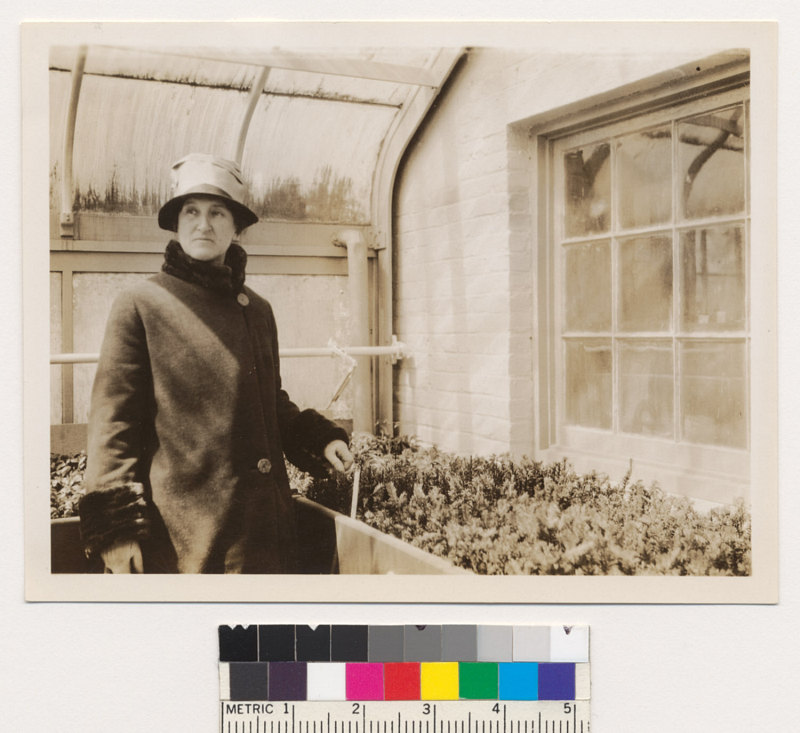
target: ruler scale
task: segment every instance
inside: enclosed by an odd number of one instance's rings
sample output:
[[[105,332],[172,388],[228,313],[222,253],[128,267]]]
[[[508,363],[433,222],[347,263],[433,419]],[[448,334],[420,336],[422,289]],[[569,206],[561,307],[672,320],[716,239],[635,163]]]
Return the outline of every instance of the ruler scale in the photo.
[[[442,701],[431,704],[427,714],[419,702],[372,701],[362,704],[358,721],[347,720],[353,713],[351,702],[325,702],[319,701],[290,703],[288,713],[280,706],[261,701],[221,701],[221,733],[267,733],[275,730],[275,724],[284,733],[302,733],[309,730],[309,726],[320,733],[335,733],[347,723],[348,733],[363,733],[381,726],[383,730],[395,731],[395,724],[413,732],[423,730],[432,733],[445,733],[454,726],[467,725],[467,730],[486,730],[490,733],[508,733],[512,729],[531,733],[590,733],[589,705],[588,701],[512,701],[501,705],[501,713],[495,712],[487,702],[465,701]],[[435,711],[438,719],[436,726],[427,717]],[[495,719],[500,713],[502,720]]]
[[[590,733],[589,627],[559,626],[393,626],[220,626],[220,733]]]

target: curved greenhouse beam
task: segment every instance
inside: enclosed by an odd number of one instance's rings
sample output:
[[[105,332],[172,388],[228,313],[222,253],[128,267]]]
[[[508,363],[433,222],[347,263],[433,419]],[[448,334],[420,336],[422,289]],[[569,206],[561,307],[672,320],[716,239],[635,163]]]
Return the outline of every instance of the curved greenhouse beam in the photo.
[[[393,333],[392,215],[394,182],[401,159],[411,139],[427,115],[442,88],[467,49],[441,49],[427,71],[436,79],[436,86],[418,88],[409,95],[401,111],[395,118],[384,139],[373,177],[371,196],[371,220],[376,238],[375,245],[378,256],[377,287],[377,343],[381,347],[392,343]],[[376,422],[391,432],[393,424],[393,399],[392,360],[386,356],[377,357],[376,380]]]
[[[241,125],[236,148],[234,160],[241,165],[246,140],[252,118],[259,100],[266,84],[270,71],[270,67],[263,67],[259,73],[251,88],[247,107]]]
[[[262,53],[252,52],[226,52],[222,55],[217,48],[189,48],[178,51],[174,49],[145,49],[121,46],[113,48],[138,53],[148,53],[165,56],[189,57],[193,59],[258,66],[266,66],[279,69],[349,77],[404,84],[433,87],[437,86],[436,75],[427,69],[417,67],[327,56],[299,55],[283,52]]]
[[[87,46],[83,45],[78,48],[72,73],[70,93],[64,137],[62,183],[61,192],[60,237],[72,238],[74,234],[74,221],[72,209],[73,205],[74,189],[73,158],[76,118],[86,59],[88,51]]]

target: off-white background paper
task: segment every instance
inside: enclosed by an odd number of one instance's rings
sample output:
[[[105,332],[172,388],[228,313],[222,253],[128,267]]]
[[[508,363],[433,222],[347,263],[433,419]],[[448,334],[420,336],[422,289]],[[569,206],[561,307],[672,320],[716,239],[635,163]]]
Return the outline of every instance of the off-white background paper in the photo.
[[[2,32],[2,199],[6,258],[0,291],[4,354],[1,377],[3,414],[0,437],[4,483],[0,537],[0,575],[2,579],[3,729],[17,731],[55,729],[61,731],[215,731],[217,726],[216,627],[218,623],[478,623],[521,624],[586,623],[592,627],[593,731],[742,731],[792,728],[799,673],[800,550],[798,538],[800,454],[795,445],[800,426],[800,392],[793,386],[800,345],[796,322],[800,301],[796,284],[800,271],[798,196],[798,147],[795,138],[799,114],[800,22],[786,3],[705,2],[701,11],[692,3],[659,4],[656,15],[643,11],[638,3],[615,2],[601,5],[573,1],[568,17],[557,3],[540,3],[541,17],[596,18],[773,18],[780,21],[779,162],[780,434],[775,450],[780,451],[780,601],[777,605],[681,606],[547,605],[548,595],[529,599],[538,605],[470,605],[190,604],[24,603],[23,577],[22,404],[21,324],[19,34],[20,10],[4,9]],[[128,2],[121,8],[93,6],[83,9],[50,1],[29,6],[25,17],[33,19],[81,17],[203,19],[252,18],[265,9],[242,3],[197,3],[180,11],[162,3]],[[505,3],[501,9],[474,2],[428,4],[414,1],[397,10],[402,17],[488,18],[490,11],[505,18],[532,17],[531,3]],[[271,2],[267,11],[274,17],[331,17],[331,11],[296,2]],[[335,11],[340,18],[381,17],[370,3],[351,3]]]

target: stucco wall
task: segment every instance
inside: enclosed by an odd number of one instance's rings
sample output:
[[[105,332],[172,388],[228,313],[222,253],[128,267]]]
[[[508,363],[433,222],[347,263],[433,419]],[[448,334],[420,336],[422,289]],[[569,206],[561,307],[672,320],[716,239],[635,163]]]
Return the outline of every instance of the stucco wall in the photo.
[[[252,275],[247,278],[248,285],[270,302],[275,314],[281,348],[324,347],[332,339],[339,345],[351,344],[347,276],[291,275]],[[341,396],[326,412],[330,400],[347,371],[347,366],[341,359],[332,357],[292,357],[281,359],[281,375],[284,388],[295,402],[303,408],[308,407],[323,411],[335,418],[352,418],[352,382]]]
[[[477,48],[468,55],[407,152],[396,184],[394,232],[394,330],[414,355],[398,364],[395,374],[395,415],[401,431],[456,452],[486,454],[496,452],[535,453],[536,431],[535,348],[533,340],[535,242],[531,203],[537,199],[530,161],[533,151],[522,120],[601,93],[711,54],[717,49],[670,55],[561,55]]]
[[[248,275],[247,284],[271,302],[278,325],[281,348],[326,346],[331,337],[339,344],[349,344],[349,307],[346,276],[298,275]],[[96,352],[100,350],[105,325],[114,296],[121,290],[150,275],[131,273],[75,273],[73,282],[74,352]],[[300,406],[325,410],[347,368],[341,360],[330,357],[294,357],[281,360],[283,387]],[[74,423],[87,422],[91,389],[96,368],[93,364],[74,365]],[[59,276],[51,274],[51,350],[60,352],[61,322]],[[61,394],[60,367],[52,367],[51,394],[51,422],[61,422]],[[352,389],[350,385],[326,413],[337,418],[350,418],[352,414]]]
[[[58,353],[61,349],[62,334],[61,273],[50,273],[49,280],[50,308],[50,347],[51,353]],[[62,422],[62,394],[61,369],[57,366],[50,366],[50,424],[57,424]]]

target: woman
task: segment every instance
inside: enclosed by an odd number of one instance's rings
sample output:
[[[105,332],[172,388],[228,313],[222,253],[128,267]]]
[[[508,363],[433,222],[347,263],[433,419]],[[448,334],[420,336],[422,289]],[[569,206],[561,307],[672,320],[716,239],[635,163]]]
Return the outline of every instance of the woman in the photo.
[[[244,203],[246,189],[237,164],[208,155],[192,154],[175,163],[172,170],[172,196],[158,212],[159,227],[176,233],[167,246],[162,272],[117,297],[109,317],[92,394],[89,424],[86,494],[81,504],[81,530],[88,555],[101,556],[107,572],[238,572],[263,573],[296,571],[294,514],[283,454],[303,469],[318,473],[326,463],[343,472],[352,464],[346,433],[314,410],[300,411],[281,388],[276,327],[270,304],[244,285],[246,253],[233,239],[258,218]]]

